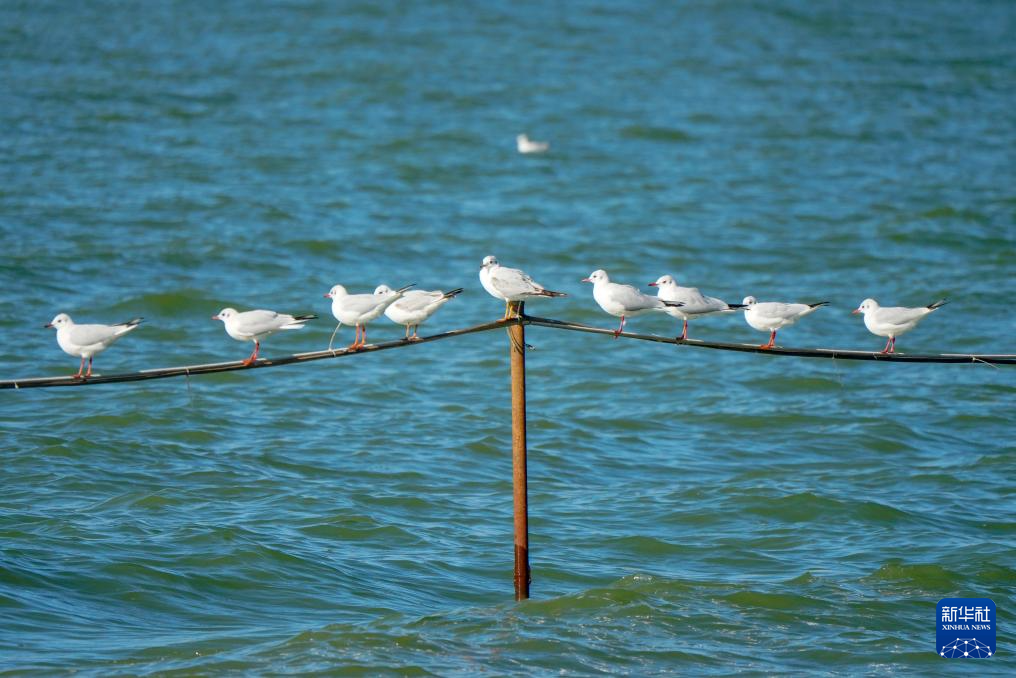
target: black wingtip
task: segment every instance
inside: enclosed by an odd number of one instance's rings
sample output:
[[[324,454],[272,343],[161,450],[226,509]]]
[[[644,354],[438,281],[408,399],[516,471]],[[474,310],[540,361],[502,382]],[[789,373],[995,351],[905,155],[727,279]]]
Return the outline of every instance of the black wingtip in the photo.
[[[664,305],[670,307],[680,307],[685,306],[685,302],[676,302],[663,300]]]
[[[823,302],[819,302],[808,305],[812,308],[816,308],[822,306],[827,305],[831,302],[825,301],[821,301]]]
[[[452,298],[463,292],[465,288],[457,288],[447,292],[442,295],[446,298]]]
[[[934,310],[949,303],[946,299],[941,299],[927,306],[928,310]]]
[[[137,317],[119,324],[122,325],[131,327],[139,325],[144,319],[143,317]]]
[[[315,314],[305,314],[303,315],[297,315],[293,318],[298,321],[306,321],[320,318]]]
[[[749,306],[745,304],[727,304],[728,308],[733,309],[739,309],[746,308]]]

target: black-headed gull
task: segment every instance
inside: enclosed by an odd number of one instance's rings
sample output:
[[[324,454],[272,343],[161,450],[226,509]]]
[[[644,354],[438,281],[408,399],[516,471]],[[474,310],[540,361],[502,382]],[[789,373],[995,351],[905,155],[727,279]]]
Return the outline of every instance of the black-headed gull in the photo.
[[[657,297],[647,295],[630,285],[615,283],[611,282],[608,275],[603,269],[595,271],[581,281],[593,283],[593,295],[595,300],[602,309],[609,314],[620,317],[621,321],[618,329],[614,331],[615,339],[622,333],[627,317],[632,317],[655,311],[666,312],[671,308],[678,308],[683,306],[682,302],[666,301]]]
[[[401,298],[415,283],[393,291],[387,285],[380,285],[372,294],[349,294],[344,286],[336,283],[324,297],[332,299],[332,313],[339,323],[332,335],[332,341],[341,324],[356,326],[354,341],[346,350],[357,350],[366,345],[366,329],[368,323],[382,315],[387,308]],[[332,344],[330,339],[329,350]]]
[[[525,133],[517,135],[516,139],[518,152],[522,154],[533,154],[546,152],[549,148],[549,142],[531,140]]]
[[[486,291],[493,296],[506,302],[505,319],[509,317],[511,302],[523,302],[531,298],[544,297],[563,297],[567,294],[549,290],[532,279],[529,275],[518,269],[502,267],[494,256],[488,256],[483,259],[479,274],[480,281]]]
[[[820,307],[829,303],[825,301],[812,304],[773,302],[758,302],[754,296],[749,296],[744,298],[742,302],[747,323],[754,329],[771,332],[768,343],[759,347],[767,349],[775,347],[775,339],[777,330],[794,324],[798,319],[815,311]]]
[[[407,340],[419,340],[417,332],[419,326],[428,319],[442,306],[457,295],[464,291],[462,287],[447,292],[439,291],[412,290],[407,292],[399,299],[387,307],[384,312],[387,317],[394,322],[405,326]],[[385,285],[381,285],[375,290],[375,294],[382,293],[388,293],[392,291]],[[411,336],[409,328],[414,329]]]
[[[888,341],[881,353],[893,353],[895,348],[895,341],[896,337],[914,328],[921,319],[947,303],[944,299],[935,302],[927,306],[915,308],[903,307],[881,307],[875,299],[867,298],[851,313],[856,314],[860,313],[864,314],[864,322],[868,330],[875,335],[888,337]]]
[[[232,308],[224,308],[211,319],[223,321],[226,332],[229,336],[239,341],[253,341],[254,349],[251,355],[243,361],[243,365],[250,365],[257,359],[261,340],[277,331],[302,329],[307,321],[318,318],[315,314],[298,315],[282,314],[274,311],[260,309],[242,312]]]
[[[56,328],[58,344],[63,351],[72,356],[81,358],[79,369],[74,378],[78,379],[90,377],[92,373],[92,363],[94,356],[102,352],[122,336],[136,329],[143,319],[139,317],[114,325],[90,324],[76,324],[66,313],[60,313],[43,327]],[[83,374],[86,357],[88,361],[87,373]]]
[[[688,320],[695,318],[722,313],[728,313],[743,307],[741,304],[729,304],[720,299],[703,295],[698,288],[679,286],[671,275],[663,275],[654,282],[647,283],[650,287],[658,287],[658,297],[666,301],[682,302],[684,305],[678,308],[670,307],[666,310],[670,315],[683,321],[683,330],[677,340],[687,340]]]

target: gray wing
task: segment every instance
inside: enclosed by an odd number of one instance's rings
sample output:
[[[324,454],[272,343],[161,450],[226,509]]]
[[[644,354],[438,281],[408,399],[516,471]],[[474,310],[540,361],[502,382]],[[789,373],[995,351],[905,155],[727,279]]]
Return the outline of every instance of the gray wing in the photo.
[[[433,291],[416,290],[407,293],[393,305],[400,309],[409,312],[416,312],[421,311],[437,301],[441,300],[444,296],[442,292],[438,291]]]
[[[786,320],[795,318],[811,309],[807,304],[775,302],[763,302],[756,304],[755,308],[758,315],[772,320]]]
[[[906,325],[915,321],[921,318],[929,312],[928,308],[924,307],[919,308],[897,307],[883,307],[876,310],[876,318],[879,323],[895,325]]]
[[[268,310],[253,310],[241,313],[236,316],[235,326],[238,331],[244,334],[256,335],[277,330],[285,325],[296,321],[291,315],[281,314]]]
[[[511,296],[522,294],[543,292],[545,288],[537,283],[528,275],[521,270],[503,267],[498,267],[490,276],[491,283],[503,296]]]
[[[76,346],[88,346],[102,343],[106,343],[114,339],[128,330],[127,325],[115,325],[115,326],[96,324],[86,324],[78,325],[76,324],[69,328],[69,338]]]
[[[685,304],[681,309],[682,312],[690,314],[699,314],[723,311],[729,308],[728,304],[720,299],[703,295],[698,288],[680,287],[672,300],[682,302]]]
[[[665,307],[664,302],[656,297],[646,295],[631,285],[619,284],[614,284],[611,294],[615,300],[622,304],[627,309],[634,311],[655,308]]]
[[[343,308],[351,312],[361,313],[367,313],[376,308],[384,301],[384,298],[376,296],[372,294],[358,294],[356,295],[350,295],[341,300],[341,304]]]

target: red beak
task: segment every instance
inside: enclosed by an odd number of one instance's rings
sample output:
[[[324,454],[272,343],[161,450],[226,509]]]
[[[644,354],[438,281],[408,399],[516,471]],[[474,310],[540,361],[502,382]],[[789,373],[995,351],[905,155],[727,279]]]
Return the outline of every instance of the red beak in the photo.
[[[580,281],[582,282],[591,282],[590,278],[585,278]]]
[[[856,309],[851,312],[853,314],[857,314],[861,313],[860,309]]]
[[[655,282],[651,282],[647,284],[649,285],[647,286],[656,287],[657,285],[657,283]]]
[[[215,315],[211,317],[211,319],[216,320],[220,320],[220,317],[217,315]]]
[[[331,294],[329,293],[327,293],[322,296],[325,298],[330,298],[331,296]]]
[[[45,328],[52,328],[53,326],[53,324],[52,323],[48,323],[43,326]]]

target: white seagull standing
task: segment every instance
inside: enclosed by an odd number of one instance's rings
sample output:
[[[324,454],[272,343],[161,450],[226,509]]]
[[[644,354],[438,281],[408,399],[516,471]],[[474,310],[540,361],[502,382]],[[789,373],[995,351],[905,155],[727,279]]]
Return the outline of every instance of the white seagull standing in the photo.
[[[896,337],[914,328],[921,319],[947,303],[944,299],[935,302],[927,306],[918,308],[900,307],[880,307],[877,301],[868,297],[851,313],[856,314],[860,313],[864,314],[864,322],[868,330],[875,335],[888,337],[887,344],[881,353],[894,353]]]
[[[829,303],[825,301],[812,304],[772,302],[758,302],[754,296],[744,297],[742,304],[745,312],[745,319],[750,326],[760,331],[771,331],[769,343],[760,346],[760,348],[769,349],[775,347],[775,339],[777,330],[794,324],[798,319],[815,311],[820,307]]]
[[[357,350],[366,345],[366,327],[369,322],[381,316],[389,306],[399,300],[415,283],[393,291],[385,285],[381,285],[371,294],[349,294],[344,286],[336,283],[324,297],[332,299],[332,313],[339,322],[328,345],[330,350],[336,333],[343,323],[355,326],[354,341],[346,350]]]
[[[223,322],[226,331],[229,336],[239,341],[253,341],[254,349],[251,355],[243,361],[243,365],[250,365],[257,359],[261,340],[277,331],[302,329],[306,321],[319,318],[313,314],[295,316],[262,309],[240,312],[232,308],[225,308],[216,315],[212,316],[212,320],[219,320]]]
[[[530,140],[525,133],[516,135],[517,151],[522,154],[533,154],[546,152],[549,148],[549,142]]]
[[[703,295],[698,288],[679,286],[671,275],[663,275],[654,282],[647,283],[650,287],[658,287],[658,297],[666,301],[682,302],[684,305],[678,308],[670,307],[666,310],[670,315],[683,321],[683,330],[677,340],[687,340],[688,320],[695,318],[722,313],[729,313],[744,306],[740,304],[729,304],[720,299]]]
[[[60,347],[67,354],[81,358],[79,369],[74,378],[79,379],[91,377],[93,357],[106,349],[122,336],[136,329],[143,319],[139,317],[114,325],[90,324],[76,324],[66,313],[61,313],[43,327],[57,329],[57,340]],[[89,359],[87,373],[83,374],[85,358]]]
[[[539,297],[565,297],[565,293],[548,290],[519,269],[509,268],[500,265],[495,257],[489,255],[483,259],[479,274],[480,281],[485,290],[493,296],[506,302],[506,308],[503,320],[508,320],[511,302],[523,302],[529,299]]]
[[[385,309],[384,314],[394,322],[405,326],[406,330],[405,338],[410,341],[419,340],[417,332],[419,325],[423,323],[428,319],[442,306],[457,295],[464,291],[462,287],[447,292],[439,291],[412,290],[405,293],[403,297],[390,305]],[[380,285],[375,291],[375,295],[391,293],[391,289],[385,285]],[[414,329],[410,337],[410,328]]]
[[[633,317],[653,311],[666,312],[672,308],[683,307],[683,302],[666,301],[643,293],[631,285],[620,284],[611,282],[607,273],[603,269],[595,271],[581,281],[593,283],[593,296],[600,307],[607,313],[621,318],[620,326],[614,333],[615,338],[619,337],[623,330],[627,317]]]

